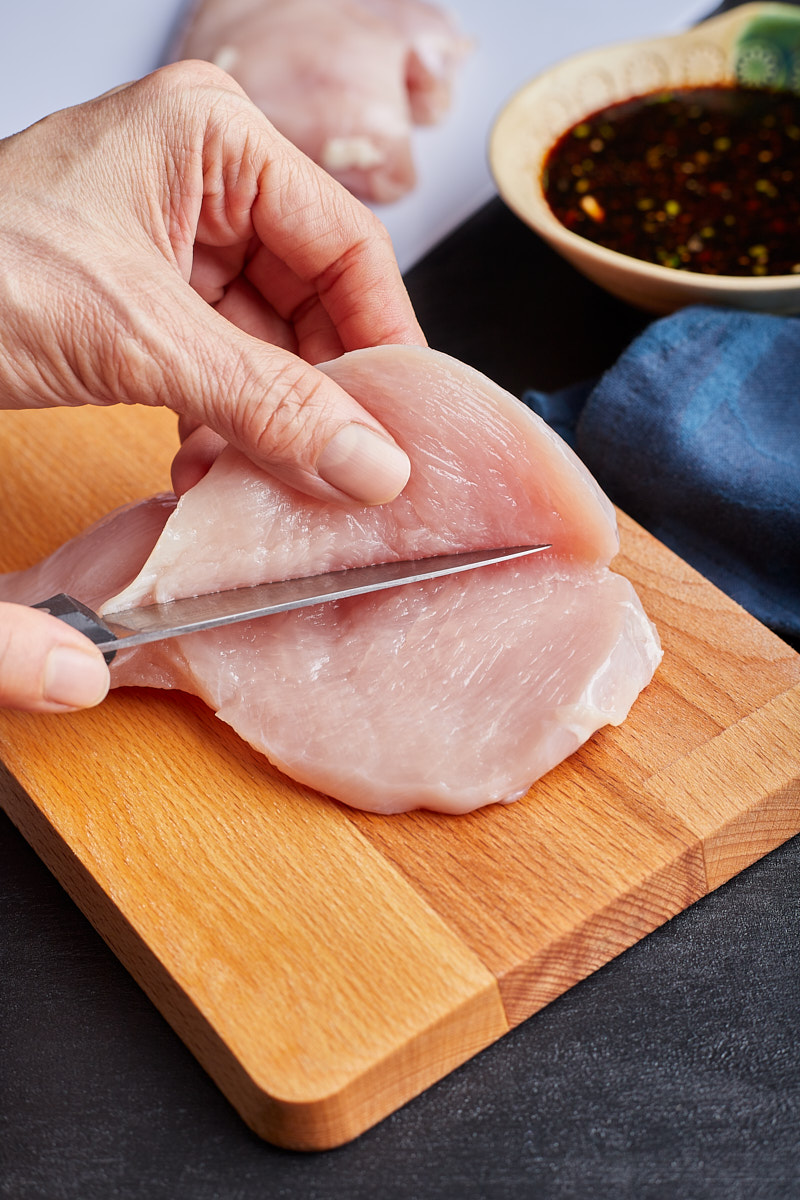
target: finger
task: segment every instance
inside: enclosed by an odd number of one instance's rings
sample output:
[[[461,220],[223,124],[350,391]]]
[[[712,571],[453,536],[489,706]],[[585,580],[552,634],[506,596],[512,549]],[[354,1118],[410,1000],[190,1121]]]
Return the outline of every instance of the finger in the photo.
[[[315,287],[298,278],[294,272],[265,246],[261,246],[246,265],[245,274],[252,292],[261,297],[264,308],[272,312],[293,332],[298,353],[307,361],[314,363],[324,362],[339,356],[345,348],[329,313],[322,303]]]
[[[404,285],[387,230],[370,210],[283,137],[244,95],[235,96],[229,89],[229,78],[205,64],[203,104],[188,111],[189,124],[183,131],[172,121],[168,137],[193,143],[198,135],[202,138],[202,200],[195,213],[193,191],[184,197],[183,230],[194,230],[194,241],[210,247],[224,247],[250,241],[252,234],[298,277],[318,292],[346,349],[389,343],[424,344],[425,340]],[[194,71],[199,64],[185,64],[161,69],[158,85],[183,89],[187,81],[187,67]],[[223,101],[208,106],[211,94]]]
[[[232,245],[208,246],[196,241],[193,252],[190,277],[191,286],[209,303],[216,305],[224,296],[232,281],[240,275],[248,260],[249,248],[247,242],[237,242]],[[255,244],[253,252],[258,248],[257,239],[251,239]]]
[[[227,444],[221,437],[205,426],[198,426],[184,439],[171,464],[171,475],[173,490],[179,498],[201,479]]]
[[[0,706],[35,712],[66,712],[96,705],[106,697],[110,680],[108,668],[101,653],[87,638],[53,616],[21,605],[0,603]]]
[[[157,386],[148,370],[131,379],[128,399],[144,403],[162,402],[183,416],[184,431],[193,423],[205,425],[249,456],[255,463],[301,491],[321,499],[376,504],[392,500],[404,487],[410,472],[409,459],[380,423],[330,378],[290,352],[244,333],[206,304],[182,281],[171,275],[160,280],[159,310],[155,298],[148,319],[148,340],[154,349],[148,365],[161,373]],[[149,289],[154,298],[159,289]]]
[[[185,414],[180,414],[178,421],[178,438],[182,444],[200,425],[199,421]]]
[[[276,312],[244,277],[240,277],[231,284],[220,301],[214,305],[218,312],[248,334],[295,353],[302,353],[293,327]],[[340,342],[338,348],[315,361],[324,361],[341,353]],[[302,357],[310,361],[309,356],[303,353]]]
[[[279,158],[268,161],[252,211],[253,227],[264,245],[302,280],[316,289],[347,351],[377,344],[426,344],[404,286],[390,238],[383,224],[366,208],[309,160],[294,161],[288,171],[286,161]]]

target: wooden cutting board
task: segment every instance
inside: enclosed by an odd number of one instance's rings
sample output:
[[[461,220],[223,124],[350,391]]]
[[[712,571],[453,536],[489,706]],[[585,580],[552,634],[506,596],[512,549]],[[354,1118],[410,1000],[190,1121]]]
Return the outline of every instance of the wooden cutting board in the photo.
[[[665,661],[622,728],[602,731],[517,803],[455,818],[425,812],[389,817],[354,812],[286,779],[192,697],[133,689],[113,694],[96,710],[64,717],[0,713],[1,796],[10,816],[253,1129],[274,1143],[300,1149],[330,1148],[354,1137],[685,907],[800,830],[800,657],[626,517],[621,517],[623,547],[616,567],[633,580],[663,639]],[[0,570],[25,568],[120,503],[169,488],[168,465],[176,444],[173,418],[161,411],[86,410],[3,414],[0,423],[0,504],[5,517]]]

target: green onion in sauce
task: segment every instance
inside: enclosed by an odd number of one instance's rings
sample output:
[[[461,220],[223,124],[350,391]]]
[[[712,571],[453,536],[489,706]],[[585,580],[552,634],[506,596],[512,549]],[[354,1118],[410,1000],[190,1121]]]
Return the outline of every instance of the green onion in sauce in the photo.
[[[672,268],[716,275],[752,276],[800,274],[800,97],[792,93],[733,86],[714,86],[653,93],[616,104],[587,117],[567,131],[552,148],[544,165],[543,184],[548,204],[563,226],[594,242],[633,257]]]

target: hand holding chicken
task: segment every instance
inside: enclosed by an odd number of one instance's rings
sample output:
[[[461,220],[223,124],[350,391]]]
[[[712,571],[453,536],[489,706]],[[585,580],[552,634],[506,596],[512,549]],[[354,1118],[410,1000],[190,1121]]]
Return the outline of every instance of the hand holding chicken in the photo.
[[[384,228],[371,213],[284,139],[224,72],[208,64],[182,62],[81,106],[57,113],[0,144],[0,408],[127,404],[165,405],[180,415],[182,434],[206,427],[292,487],[315,497],[341,502],[382,503],[395,497],[408,479],[408,458],[377,420],[313,364],[371,344],[423,342]],[[0,607],[0,705],[56,712],[99,702],[109,686],[106,664],[87,640],[46,614],[4,605]],[[197,432],[176,465],[176,486],[183,489],[203,473],[208,436]]]

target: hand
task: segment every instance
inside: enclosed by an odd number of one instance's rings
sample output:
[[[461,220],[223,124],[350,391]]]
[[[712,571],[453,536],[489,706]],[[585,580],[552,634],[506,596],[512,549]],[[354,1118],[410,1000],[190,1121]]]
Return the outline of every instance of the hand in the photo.
[[[311,364],[361,346],[422,340],[386,232],[370,212],[280,136],[229,77],[208,63],[179,63],[82,106],[55,114],[0,145],[0,247],[0,407],[127,403],[162,404],[183,415],[185,428],[205,424],[293,486],[322,498],[378,503],[395,497],[408,477],[408,460],[375,420]]]
[[[39,712],[63,712],[98,704],[107,694],[110,681],[108,668],[101,653],[90,640],[53,616],[18,604],[0,603],[0,706]]]
[[[173,469],[176,486],[183,489],[202,473],[220,438],[239,447],[258,464],[304,492],[337,502],[380,503],[394,498],[408,478],[408,458],[376,421],[314,365],[350,349],[392,342],[423,342],[385,230],[370,212],[280,136],[229,77],[208,63],[179,63],[74,109],[58,112],[0,145],[0,408],[127,404],[165,405],[179,414],[182,437],[191,434]],[[0,704],[39,710],[75,708],[101,699],[109,679],[102,657],[87,640],[45,614],[3,605],[0,615]],[[47,657],[55,646],[78,652],[71,675]]]

